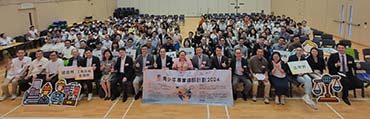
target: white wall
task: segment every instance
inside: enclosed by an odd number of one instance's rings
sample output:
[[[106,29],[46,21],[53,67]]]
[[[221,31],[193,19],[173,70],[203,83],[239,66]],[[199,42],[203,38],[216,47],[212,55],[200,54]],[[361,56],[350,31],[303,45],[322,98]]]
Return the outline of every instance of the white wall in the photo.
[[[231,2],[235,3],[235,0],[117,0],[117,7],[134,7],[139,9],[140,13],[144,13],[160,15],[175,14],[184,14],[187,16],[199,16],[206,13],[235,13],[234,6],[230,5]],[[258,12],[262,10],[266,13],[270,13],[271,9],[271,0],[239,0],[240,3],[244,3],[246,5],[240,6],[239,13],[243,13]]]

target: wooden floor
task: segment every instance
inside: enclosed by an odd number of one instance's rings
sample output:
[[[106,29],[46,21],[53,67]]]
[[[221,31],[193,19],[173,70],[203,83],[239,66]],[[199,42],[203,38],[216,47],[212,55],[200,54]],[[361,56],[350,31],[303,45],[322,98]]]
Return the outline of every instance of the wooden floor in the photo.
[[[83,118],[95,118],[99,119],[106,118],[117,119],[121,118],[128,119],[231,119],[255,119],[259,118],[268,119],[275,119],[280,117],[286,119],[366,119],[370,119],[370,89],[366,89],[366,98],[353,98],[353,94],[351,90],[350,95],[352,102],[352,106],[345,105],[344,103],[334,104],[318,104],[319,110],[314,110],[305,104],[303,102],[300,98],[303,94],[303,88],[298,88],[294,90],[294,98],[287,99],[286,105],[264,104],[262,100],[258,100],[257,102],[237,100],[233,107],[201,105],[185,105],[163,104],[143,104],[140,100],[134,101],[131,97],[127,102],[123,103],[119,100],[113,101],[105,101],[96,97],[91,101],[82,100],[77,107],[47,106],[22,106],[20,97],[13,101],[7,100],[0,103],[0,118],[20,119],[25,118],[45,119],[56,118],[74,118],[78,119]],[[186,18],[186,22],[182,29],[183,37],[186,37],[188,31],[194,31],[198,23],[199,18]],[[0,65],[0,77],[4,77],[4,72],[3,65]],[[359,47],[354,44],[355,48],[361,49],[363,47]],[[361,94],[358,90],[357,95]],[[2,82],[3,78],[0,79]]]

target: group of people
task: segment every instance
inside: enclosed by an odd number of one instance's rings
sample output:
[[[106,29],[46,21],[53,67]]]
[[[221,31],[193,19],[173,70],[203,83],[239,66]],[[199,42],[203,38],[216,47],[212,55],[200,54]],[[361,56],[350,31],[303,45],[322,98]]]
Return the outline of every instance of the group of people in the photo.
[[[306,56],[301,46],[304,39],[308,37],[311,32],[305,21],[298,23],[286,16],[277,16],[261,14],[242,16],[230,16],[223,18],[215,18],[211,16],[203,16],[196,31],[190,32],[186,38],[182,38],[177,20],[164,17],[144,18],[127,17],[122,19],[111,18],[104,22],[85,22],[81,24],[76,24],[65,30],[51,30],[46,39],[47,43],[37,52],[34,61],[25,55],[25,51],[18,49],[17,56],[8,64],[8,75],[2,85],[3,95],[0,100],[4,99],[11,95],[11,99],[15,99],[16,95],[15,89],[19,83],[20,90],[28,85],[33,79],[40,78],[53,84],[58,80],[58,70],[65,66],[88,67],[94,67],[94,80],[79,81],[82,85],[86,85],[87,89],[83,88],[81,98],[87,93],[90,101],[93,93],[93,83],[95,82],[97,90],[103,89],[105,100],[114,100],[122,95],[123,103],[127,100],[129,89],[133,86],[135,95],[135,99],[139,99],[142,94],[143,72],[148,69],[167,69],[183,71],[196,69],[200,70],[215,69],[231,69],[232,73],[233,99],[237,100],[237,88],[239,81],[245,85],[241,95],[244,101],[251,95],[252,101],[256,102],[258,86],[264,84],[264,96],[263,103],[270,104],[270,88],[275,87],[275,103],[285,105],[285,98],[288,94],[288,77],[291,76],[300,83],[304,85],[304,95],[301,99],[317,110],[316,104],[311,100],[312,79],[320,77],[326,68],[325,61],[319,54],[318,48],[312,48]],[[336,47],[339,52],[331,55],[327,63],[330,74],[335,75],[340,71],[347,75],[341,80],[343,87],[343,101],[350,105],[348,98],[348,90],[351,89],[352,69],[358,67],[350,55],[345,55],[345,45],[339,43]],[[298,61],[307,60],[314,73],[292,75],[287,63],[281,60],[279,52],[272,52],[273,50],[294,51],[294,55],[290,56],[288,61]],[[196,54],[190,59],[185,51],[179,51],[180,47],[185,48],[194,48]],[[178,51],[178,58],[173,59],[165,54],[172,51]],[[136,50],[136,58],[127,55],[127,50]],[[8,94],[8,86],[11,82],[13,91]],[[49,55],[49,60],[43,57],[43,53]],[[67,81],[74,81],[74,79],[67,79]]]

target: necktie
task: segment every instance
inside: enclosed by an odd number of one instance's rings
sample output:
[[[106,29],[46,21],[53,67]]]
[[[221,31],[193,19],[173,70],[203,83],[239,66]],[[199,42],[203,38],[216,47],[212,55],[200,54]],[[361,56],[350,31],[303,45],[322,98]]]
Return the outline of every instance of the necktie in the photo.
[[[219,64],[221,67],[221,57],[218,58]]]
[[[342,72],[346,72],[346,67],[345,69],[346,65],[345,62],[344,55],[341,55],[342,60],[341,63],[342,68],[341,66],[342,69]]]

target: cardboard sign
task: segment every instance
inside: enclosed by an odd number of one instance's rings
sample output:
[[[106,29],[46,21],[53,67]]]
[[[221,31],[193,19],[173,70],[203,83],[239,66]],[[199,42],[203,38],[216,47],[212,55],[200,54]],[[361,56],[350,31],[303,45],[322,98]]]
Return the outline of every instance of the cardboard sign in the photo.
[[[62,67],[61,71],[60,69],[59,71],[59,75],[57,76],[62,77],[66,79],[70,79],[75,78],[75,73],[76,67],[68,66],[70,67]]]
[[[127,49],[126,51],[126,55],[132,57],[130,58],[136,59],[136,50],[134,49]]]
[[[94,76],[94,74],[93,67],[81,67],[67,66],[69,67],[65,67],[60,70],[59,71],[59,76],[61,76],[63,78],[67,79],[74,78],[76,80],[93,80]]]
[[[40,97],[41,88],[43,80],[41,79],[34,79],[32,83],[30,88],[24,93],[24,96],[22,102],[23,105],[26,105],[39,104],[38,101]]]
[[[342,76],[336,75],[325,74],[320,77],[320,78],[312,80],[313,84],[312,93],[318,97],[316,101],[319,103],[338,103],[340,102],[339,98],[335,95],[334,94],[342,91],[343,87],[340,81]]]
[[[277,52],[280,53],[281,59],[282,61],[287,62],[289,58],[289,57],[291,54],[292,53],[287,51],[273,50],[273,52]]]
[[[65,94],[64,93],[64,87],[66,84],[66,80],[64,79],[59,79],[57,83],[55,85],[55,90],[51,95],[51,104],[58,105],[62,105]]]
[[[81,67],[79,68],[78,68],[75,80],[93,80],[94,78],[94,74],[93,67]]]
[[[288,62],[288,65],[293,75],[300,74],[311,73],[312,71],[311,67],[310,66],[306,60],[302,61],[296,61]]]
[[[194,48],[180,48],[179,52],[180,51],[182,51],[182,50],[186,52],[187,55],[186,56],[187,58],[192,59],[192,58],[195,54]]]
[[[81,90],[82,86],[78,83],[76,82],[72,82],[70,83],[65,86],[64,87],[64,92],[65,96],[63,101],[63,105],[68,106],[75,106],[77,105]]]
[[[172,58],[173,59],[177,58],[177,54],[176,51],[171,51],[173,52],[166,52],[166,56],[168,56]]]

